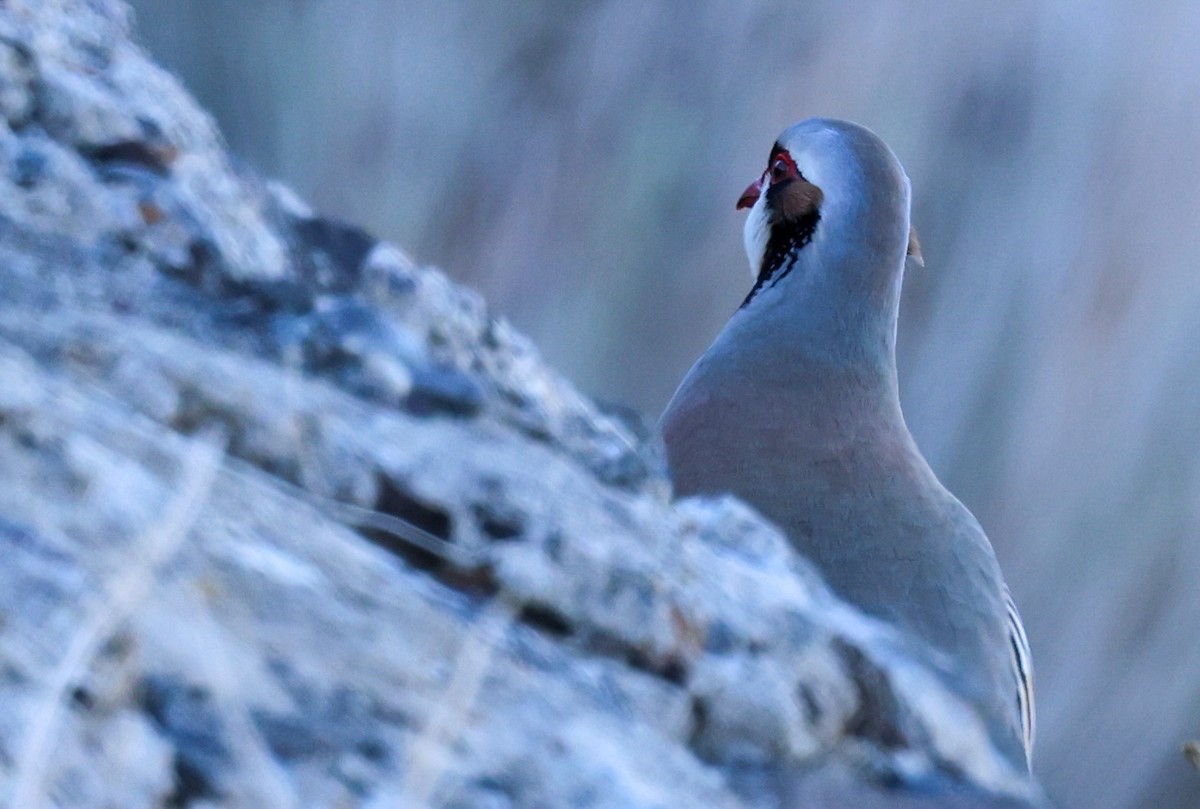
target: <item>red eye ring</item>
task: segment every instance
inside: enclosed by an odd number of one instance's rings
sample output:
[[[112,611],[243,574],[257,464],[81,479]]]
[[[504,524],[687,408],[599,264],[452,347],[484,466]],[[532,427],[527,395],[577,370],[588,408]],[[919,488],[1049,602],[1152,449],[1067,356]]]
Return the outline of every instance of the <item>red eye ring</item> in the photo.
[[[767,172],[773,185],[786,179],[793,178],[799,176],[799,172],[797,167],[790,155],[786,152],[780,151],[773,157]]]

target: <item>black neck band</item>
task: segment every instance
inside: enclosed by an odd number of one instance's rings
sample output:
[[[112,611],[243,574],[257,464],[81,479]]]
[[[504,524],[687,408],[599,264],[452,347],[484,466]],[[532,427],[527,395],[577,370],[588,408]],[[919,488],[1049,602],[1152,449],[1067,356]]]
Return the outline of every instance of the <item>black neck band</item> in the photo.
[[[769,285],[773,285],[789,273],[797,260],[800,250],[811,242],[820,217],[818,212],[814,211],[793,222],[773,227],[763,258],[759,273],[754,285],[739,308],[744,308],[760,290]]]

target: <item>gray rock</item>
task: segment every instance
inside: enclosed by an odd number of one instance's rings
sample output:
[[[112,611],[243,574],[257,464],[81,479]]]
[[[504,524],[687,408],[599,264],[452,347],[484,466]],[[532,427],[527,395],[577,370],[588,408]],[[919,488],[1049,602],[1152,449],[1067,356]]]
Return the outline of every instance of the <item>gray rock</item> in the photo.
[[[128,806],[775,807],[870,793],[878,805],[922,805],[952,795],[962,805],[1038,805],[1038,790],[1004,765],[965,703],[893,633],[837,602],[775,529],[734,500],[671,502],[652,450],[617,411],[604,412],[543,364],[534,348],[471,293],[352,227],[317,218],[287,191],[232,167],[209,118],[129,41],[125,7],[100,0],[13,2],[0,9],[0,288],[0,608],[0,796],[10,805]]]

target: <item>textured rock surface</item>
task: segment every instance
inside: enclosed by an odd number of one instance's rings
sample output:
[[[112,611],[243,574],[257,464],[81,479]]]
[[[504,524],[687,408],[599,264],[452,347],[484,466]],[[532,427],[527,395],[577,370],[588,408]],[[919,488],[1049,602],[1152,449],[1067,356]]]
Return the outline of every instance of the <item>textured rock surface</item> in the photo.
[[[125,7],[106,0],[15,0],[0,7],[0,549],[0,799],[8,806],[372,807],[691,807],[1025,805],[1033,791],[994,754],[973,715],[887,631],[837,603],[776,531],[734,501],[668,503],[668,488],[635,426],[603,412],[542,364],[535,350],[472,295],[356,229],[316,217],[288,192],[233,164],[207,116],[129,41]]]

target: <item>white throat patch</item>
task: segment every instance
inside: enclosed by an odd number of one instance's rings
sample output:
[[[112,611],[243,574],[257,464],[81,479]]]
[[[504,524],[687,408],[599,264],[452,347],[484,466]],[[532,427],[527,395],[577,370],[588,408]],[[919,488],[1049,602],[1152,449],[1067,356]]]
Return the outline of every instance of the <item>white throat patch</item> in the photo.
[[[766,206],[766,192],[760,195],[749,211],[744,223],[743,235],[745,248],[750,268],[752,278],[757,278],[762,266],[771,232],[769,213]]]

